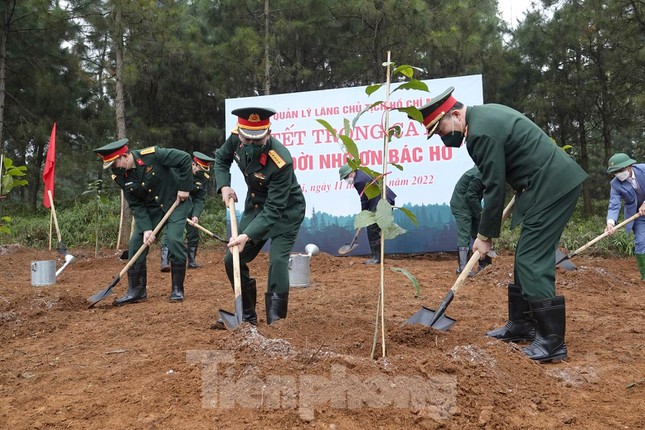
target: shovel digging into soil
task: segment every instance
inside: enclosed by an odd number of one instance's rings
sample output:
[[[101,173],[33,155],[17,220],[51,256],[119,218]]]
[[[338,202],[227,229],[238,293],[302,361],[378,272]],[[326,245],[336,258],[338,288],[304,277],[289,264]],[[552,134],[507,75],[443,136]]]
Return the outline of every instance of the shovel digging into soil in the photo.
[[[238,245],[230,248],[233,258],[233,267],[234,289],[235,298],[234,299],[234,306],[235,312],[233,313],[220,309],[220,317],[227,329],[232,330],[242,323],[243,313],[243,306],[241,292],[241,284],[240,265],[239,250]],[[238,235],[237,219],[235,209],[235,203],[234,198],[231,197],[228,202],[228,206],[230,211],[231,225],[231,237],[235,239]]]
[[[338,253],[342,255],[346,255],[347,254],[353,250],[359,245],[357,242],[358,237],[361,230],[361,228],[360,228],[358,229],[357,229],[355,234],[351,242],[344,245],[340,248],[339,247]]]
[[[442,331],[448,331],[457,321],[444,315],[447,308],[460,288],[468,277],[474,266],[480,260],[480,251],[475,251],[465,266],[457,279],[449,291],[444,298],[437,311],[423,307],[407,320],[404,324],[419,324]],[[502,224],[506,219],[510,213],[514,204],[515,196],[514,196],[507,205],[502,214]]]
[[[91,308],[104,298],[111,294],[113,288],[118,284],[120,280],[132,266],[148,246],[145,242],[144,242],[135,254],[126,264],[119,274],[115,276],[115,277],[107,288],[96,293],[87,299],[90,303],[88,307]],[[163,217],[152,233],[155,237],[157,235],[175,209],[178,205],[180,201],[176,200]]]
[[[559,248],[556,252],[556,265],[568,271],[576,270],[576,266],[569,259],[579,254],[602,239],[608,236],[610,234],[606,232],[598,236],[574,251],[568,255],[564,254]],[[614,231],[621,228],[640,217],[640,213],[636,213],[636,214],[625,220],[614,227]]]

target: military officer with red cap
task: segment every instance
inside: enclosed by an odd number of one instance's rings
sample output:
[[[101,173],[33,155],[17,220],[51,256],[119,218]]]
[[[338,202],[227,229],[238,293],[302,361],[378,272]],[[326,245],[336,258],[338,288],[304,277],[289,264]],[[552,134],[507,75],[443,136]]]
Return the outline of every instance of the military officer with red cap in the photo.
[[[187,217],[195,223],[199,225],[199,218],[204,210],[207,194],[207,187],[211,178],[209,174],[214,159],[203,153],[198,151],[194,151],[192,163],[193,181],[193,188],[190,194],[193,205],[192,213]],[[200,267],[196,261],[196,256],[200,237],[198,228],[194,227],[188,223],[186,225],[186,237],[187,269],[195,269]],[[168,250],[165,232],[162,239],[161,258],[161,272],[167,272],[171,269],[168,258]]]
[[[276,112],[271,109],[250,107],[232,110],[232,114],[238,117],[236,126],[228,139],[215,153],[214,171],[217,187],[225,204],[232,198],[237,202],[238,198],[230,184],[231,178],[230,169],[233,162],[237,164],[248,187],[244,209],[239,225],[239,236],[231,238],[228,247],[238,246],[240,250],[240,264],[243,311],[243,320],[257,325],[256,302],[256,280],[250,277],[248,263],[254,259],[267,241],[271,240],[269,258],[268,283],[265,299],[267,325],[287,316],[289,288],[289,257],[305,214],[305,199],[295,174],[290,153],[278,140],[271,136],[271,117]],[[233,260],[230,251],[225,256],[225,267],[230,281],[233,286]],[[222,328],[221,324],[216,323],[214,328]]]
[[[563,231],[575,208],[586,174],[576,162],[556,145],[537,125],[519,112],[506,106],[495,104],[467,107],[453,97],[452,87],[420,109],[429,137],[436,132],[447,147],[459,148],[465,140],[467,151],[482,175],[484,205],[473,250],[485,256],[491,250],[493,238],[499,237],[507,183],[516,191],[511,227],[523,224],[515,252],[514,281],[508,288],[509,319],[502,328],[488,332],[489,336],[505,341],[526,341],[533,342],[522,350],[530,358],[538,362],[561,360],[567,357],[565,338],[565,304],[563,296],[556,296],[555,283],[555,251]]]
[[[152,233],[154,228],[161,220],[166,212],[176,200],[181,201],[169,218],[165,226],[171,263],[171,301],[182,301],[184,297],[184,285],[186,266],[186,249],[183,245],[183,235],[187,216],[191,213],[193,205],[190,199],[190,192],[193,186],[193,179],[190,154],[180,150],[155,146],[139,150],[131,150],[127,145],[129,139],[123,139],[93,150],[102,158],[104,170],[111,167],[113,179],[122,190],[135,219],[135,229],[132,233],[129,243],[129,255],[134,256],[143,243],[152,244],[156,238]],[[121,305],[145,300],[147,296],[147,268],[146,261],[149,248],[146,248],[128,271],[128,290],[124,296],[114,300],[113,305]]]

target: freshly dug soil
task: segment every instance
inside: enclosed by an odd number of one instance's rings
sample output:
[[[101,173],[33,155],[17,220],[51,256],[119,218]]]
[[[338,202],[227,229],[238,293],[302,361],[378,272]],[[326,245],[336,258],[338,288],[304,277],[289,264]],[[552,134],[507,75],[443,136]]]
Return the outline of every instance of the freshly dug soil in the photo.
[[[116,308],[110,302],[126,291],[127,279],[122,279],[111,296],[89,309],[86,298],[107,287],[125,264],[114,250],[105,250],[95,259],[93,250],[69,250],[77,257],[51,286],[31,286],[31,261],[55,260],[58,268],[65,262],[54,250],[35,250],[16,245],[0,247],[0,345],[0,427],[10,429],[327,429],[465,429],[640,429],[645,425],[645,289],[634,259],[575,258],[576,272],[557,271],[558,293],[566,297],[568,360],[539,366],[523,356],[520,345],[503,343],[484,336],[487,331],[503,324],[507,315],[506,286],[512,279],[513,255],[502,255],[490,266],[464,284],[445,314],[458,321],[450,331],[442,332],[419,325],[402,324],[423,306],[436,309],[456,279],[456,257],[449,254],[388,256],[383,267],[385,301],[385,358],[381,330],[371,357],[382,267],[362,265],[363,256],[338,257],[322,254],[311,258],[310,287],[290,289],[288,318],[266,326],[264,299],[268,259],[263,253],[250,266],[258,284],[258,327],[243,325],[232,331],[209,330],[220,309],[234,311],[233,294],[223,269],[224,248],[201,249],[197,259],[201,268],[187,271],[185,302],[169,303],[170,274],[159,272],[159,248],[153,245],[148,262],[148,301]],[[405,275],[391,268],[405,268],[420,281],[420,298]]]

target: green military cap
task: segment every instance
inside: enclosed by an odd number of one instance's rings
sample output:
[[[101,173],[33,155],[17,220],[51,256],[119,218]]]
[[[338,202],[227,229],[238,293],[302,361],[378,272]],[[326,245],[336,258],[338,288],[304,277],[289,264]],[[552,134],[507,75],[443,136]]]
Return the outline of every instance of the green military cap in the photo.
[[[339,171],[340,179],[343,180],[351,173],[353,172],[353,169],[347,164],[343,164],[339,169]]]
[[[252,107],[247,108],[239,108],[232,111],[232,114],[238,117],[238,120],[236,126],[239,134],[249,139],[260,139],[267,135],[271,125],[270,119],[277,111],[268,108]]]
[[[637,162],[624,153],[616,153],[609,159],[607,173],[613,173],[621,170]]]
[[[202,168],[202,169],[207,171],[210,170],[211,165],[215,160],[215,159],[203,153],[198,151],[194,151],[193,154],[193,161]]]
[[[128,148],[127,144],[129,140],[126,138],[116,141],[112,142],[106,145],[99,148],[94,149],[93,152],[97,153],[101,157],[103,161],[103,169],[106,169],[110,167],[118,157],[128,152]]]
[[[428,138],[432,136],[438,124],[443,117],[458,101],[452,96],[455,87],[449,87],[445,91],[435,98],[434,98],[427,104],[418,109],[423,116],[423,123],[426,129]]]

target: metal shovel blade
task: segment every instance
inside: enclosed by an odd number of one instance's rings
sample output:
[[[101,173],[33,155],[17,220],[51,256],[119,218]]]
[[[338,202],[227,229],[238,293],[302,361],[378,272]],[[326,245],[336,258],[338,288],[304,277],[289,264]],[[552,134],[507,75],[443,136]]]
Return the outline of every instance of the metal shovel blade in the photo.
[[[235,305],[235,314],[222,309],[219,310],[220,317],[224,323],[227,329],[231,330],[234,329],[242,323],[242,295],[236,297],[234,301]]]
[[[569,256],[563,253],[560,249],[556,249],[555,259],[556,263],[556,266],[560,267],[567,271],[573,271],[577,269],[577,267],[570,261]]]
[[[438,320],[433,323],[437,312],[433,310],[426,307],[423,307],[409,318],[404,324],[419,324],[436,329],[442,331],[446,331],[450,329],[457,321],[453,319],[444,315],[441,315]]]
[[[359,246],[360,245],[356,242],[350,244],[346,244],[340,248],[339,247],[338,253],[342,255],[348,254],[349,253]]]

